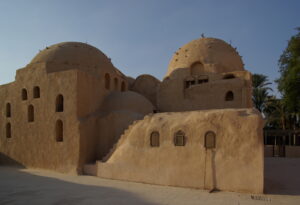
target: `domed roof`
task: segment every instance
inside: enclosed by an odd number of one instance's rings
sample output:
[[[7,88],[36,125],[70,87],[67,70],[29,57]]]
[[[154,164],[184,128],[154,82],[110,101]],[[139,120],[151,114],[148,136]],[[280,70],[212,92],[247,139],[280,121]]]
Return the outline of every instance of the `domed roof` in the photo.
[[[244,70],[242,60],[240,56],[234,48],[230,45],[222,40],[213,38],[199,38],[201,39],[194,40],[188,43],[175,52],[170,62],[168,67],[167,76],[171,74],[175,70],[179,68],[190,68],[196,64],[200,64],[203,68],[204,72],[213,72],[218,73]]]
[[[64,42],[56,44],[51,46],[47,47],[35,56],[29,64],[40,63],[52,63],[69,65],[76,66],[81,66],[92,67],[105,65],[109,64],[112,65],[110,61],[105,54],[98,49],[92,46],[85,43],[75,42]]]
[[[135,92],[129,91],[125,91],[127,92],[113,92],[108,95],[104,100],[103,104],[102,105],[102,110],[111,112],[116,111],[122,111],[120,110],[135,112],[135,113],[146,114],[153,112],[154,108],[152,104],[148,99],[141,95]]]

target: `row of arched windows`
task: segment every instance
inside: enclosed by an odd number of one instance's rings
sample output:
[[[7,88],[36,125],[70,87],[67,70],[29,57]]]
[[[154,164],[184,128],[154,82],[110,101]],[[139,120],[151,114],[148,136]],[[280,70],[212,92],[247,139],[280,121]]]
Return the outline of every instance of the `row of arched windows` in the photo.
[[[205,141],[204,144],[205,148],[209,149],[217,147],[216,146],[216,136],[214,132],[213,131],[209,131],[205,133],[204,140]],[[174,134],[174,145],[177,146],[185,146],[186,142],[186,137],[184,132],[180,130]],[[159,132],[155,131],[151,133],[150,138],[150,146],[153,147],[159,147],[160,145],[160,136]]]
[[[59,94],[56,98],[55,108],[55,112],[63,112],[64,110],[64,100],[63,95]],[[32,104],[28,106],[28,122],[33,122],[34,120],[34,108]],[[11,105],[10,103],[6,103],[6,117],[9,118],[12,116]]]
[[[107,72],[105,75],[105,88],[109,90],[111,89],[111,78],[109,74]],[[113,87],[114,85],[113,89],[117,91],[118,89],[119,91],[119,82],[118,78],[115,77],[113,80]],[[126,85],[124,81],[121,82],[120,91],[124,92],[126,89]]]
[[[37,86],[36,85],[33,89],[33,98],[40,98],[40,88]],[[24,87],[21,92],[21,97],[23,101],[28,99],[28,93],[26,89]]]
[[[56,123],[55,127],[56,141],[58,142],[62,142],[63,140],[64,133],[63,128],[63,124],[62,120],[57,120]],[[11,128],[11,124],[9,121],[6,125],[5,129],[6,133],[6,138],[11,138],[12,136]]]

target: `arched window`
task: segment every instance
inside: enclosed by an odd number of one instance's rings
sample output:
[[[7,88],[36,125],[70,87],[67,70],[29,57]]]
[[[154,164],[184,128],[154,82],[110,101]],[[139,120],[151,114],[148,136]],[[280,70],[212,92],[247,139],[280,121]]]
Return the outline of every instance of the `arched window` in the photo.
[[[22,99],[23,100],[27,100],[28,99],[27,92],[27,91],[24,87],[22,90],[22,97],[21,95]]]
[[[64,100],[63,95],[59,94],[56,98],[56,112],[63,112],[64,110]]]
[[[126,90],[126,86],[124,81],[122,81],[121,86],[121,92],[124,92]]]
[[[216,146],[216,136],[214,132],[212,131],[208,131],[207,133],[206,131],[205,137],[205,141],[204,145],[205,143],[205,148],[212,149],[210,148],[215,148]]]
[[[225,75],[224,75],[223,79],[231,79],[235,78],[235,75],[231,74],[227,74]]]
[[[6,136],[7,138],[11,138],[11,125],[12,124],[8,123],[6,125]]]
[[[150,138],[150,146],[153,147],[159,147],[159,132],[155,131],[151,133]]]
[[[185,146],[186,140],[185,134],[184,132],[180,130],[181,131],[176,132],[174,138],[174,145],[177,146]]]
[[[57,120],[56,123],[55,129],[56,135],[56,141],[58,142],[62,142],[63,140],[63,122],[61,120]]]
[[[6,117],[9,117],[7,118],[11,117],[11,105],[12,104],[8,103],[6,105]]]
[[[107,72],[105,75],[105,87],[106,89],[110,89],[110,76]]]
[[[36,85],[33,89],[33,97],[36,98],[40,98],[40,88],[37,86]]]
[[[34,122],[34,109],[33,105],[29,105],[28,108],[28,122]]]
[[[232,91],[228,91],[226,94],[225,99],[225,101],[233,101],[234,99],[234,95]]]
[[[116,78],[114,78],[114,89],[117,90],[118,90],[118,79]]]

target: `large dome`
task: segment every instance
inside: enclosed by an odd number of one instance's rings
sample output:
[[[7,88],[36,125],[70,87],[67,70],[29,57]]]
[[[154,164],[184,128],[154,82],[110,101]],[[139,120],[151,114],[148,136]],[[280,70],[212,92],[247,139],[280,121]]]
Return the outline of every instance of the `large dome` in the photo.
[[[73,66],[78,66],[91,67],[107,65],[112,65],[110,61],[105,54],[98,49],[92,46],[85,43],[75,42],[63,42],[47,47],[39,53],[34,57],[30,64],[41,63],[51,63],[68,65]]]
[[[199,65],[204,72],[211,72],[218,73],[244,70],[243,62],[240,56],[234,48],[230,45],[222,40],[213,38],[199,38],[201,39],[194,40],[188,43],[175,52],[169,64],[167,76],[171,74],[175,70],[179,68],[190,68],[194,65]]]

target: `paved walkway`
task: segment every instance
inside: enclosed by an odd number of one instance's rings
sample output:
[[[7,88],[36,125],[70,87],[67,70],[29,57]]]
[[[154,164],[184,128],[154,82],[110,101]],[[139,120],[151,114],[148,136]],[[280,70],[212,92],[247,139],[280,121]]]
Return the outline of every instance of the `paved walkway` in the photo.
[[[50,204],[58,205],[77,204],[109,204],[118,205],[127,204],[131,205],[138,204],[166,204],[179,205],[206,204],[217,205],[215,204],[229,205],[274,204],[300,204],[300,159],[268,158],[266,161],[266,191],[271,194],[262,195],[258,195],[224,192],[208,193],[207,191],[191,189],[161,186],[119,181],[115,180],[109,180],[88,176],[71,176],[43,170],[24,169],[20,169],[9,167],[0,167],[0,204],[21,204],[32,205],[37,204],[41,205]]]

